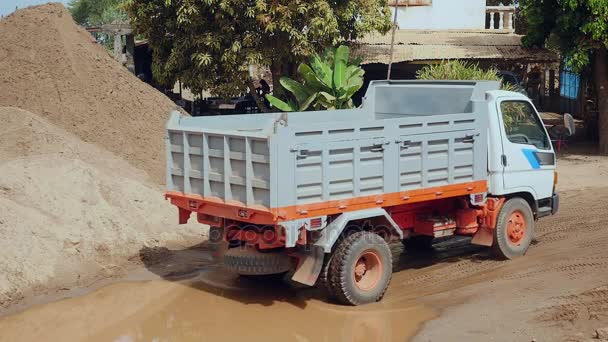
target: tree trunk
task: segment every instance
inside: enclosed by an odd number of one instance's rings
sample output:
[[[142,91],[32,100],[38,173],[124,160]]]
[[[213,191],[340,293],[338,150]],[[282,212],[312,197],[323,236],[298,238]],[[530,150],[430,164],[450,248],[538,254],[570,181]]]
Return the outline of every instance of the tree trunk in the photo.
[[[283,74],[283,69],[282,65],[276,62],[272,62],[270,69],[272,76],[272,84],[273,82],[272,92],[273,96],[283,99],[284,99],[284,94],[283,89],[280,83],[280,79]]]
[[[593,73],[597,95],[598,107],[599,148],[599,153],[602,155],[608,155],[608,64],[608,54],[605,47],[603,46],[595,52]]]
[[[257,94],[255,86],[252,79],[250,77],[247,82],[248,86],[250,95],[252,96],[257,105],[260,110],[260,111],[265,113],[270,112],[270,110],[266,105],[263,98],[262,100]]]

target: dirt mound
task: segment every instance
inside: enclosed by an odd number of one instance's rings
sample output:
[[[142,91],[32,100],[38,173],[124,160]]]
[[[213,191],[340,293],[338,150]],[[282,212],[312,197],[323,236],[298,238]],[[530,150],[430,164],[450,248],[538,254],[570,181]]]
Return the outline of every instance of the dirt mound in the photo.
[[[41,115],[54,124],[74,134],[84,141],[99,145],[125,159],[134,166],[147,172],[157,184],[164,183],[163,130],[168,115],[174,104],[162,94],[138,79],[110,57],[107,51],[93,40],[90,34],[74,23],[70,14],[60,3],[31,7],[20,10],[0,21],[0,106],[21,108]]]
[[[197,224],[177,226],[175,209],[166,202],[158,189],[140,180],[144,176],[143,172],[111,153],[93,144],[85,143],[77,137],[36,114],[14,108],[0,108],[0,202],[0,307],[12,304],[25,296],[36,294],[52,288],[87,284],[96,277],[113,275],[121,272],[131,256],[137,255],[142,247],[162,245],[169,241],[196,241],[202,237],[202,226]]]

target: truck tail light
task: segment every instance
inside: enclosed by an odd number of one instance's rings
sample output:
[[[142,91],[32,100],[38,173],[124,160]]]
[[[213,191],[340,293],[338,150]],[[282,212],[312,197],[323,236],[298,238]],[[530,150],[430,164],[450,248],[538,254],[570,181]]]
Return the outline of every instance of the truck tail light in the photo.
[[[323,222],[322,223],[322,218],[315,218],[310,220],[310,227],[313,228],[320,228],[322,226]]]

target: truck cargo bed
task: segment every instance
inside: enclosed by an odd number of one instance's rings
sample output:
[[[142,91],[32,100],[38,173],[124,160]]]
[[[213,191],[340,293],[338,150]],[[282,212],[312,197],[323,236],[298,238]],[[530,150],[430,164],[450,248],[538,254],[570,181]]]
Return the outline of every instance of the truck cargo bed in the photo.
[[[388,206],[414,200],[418,196],[459,196],[465,193],[484,192],[486,187],[488,111],[484,99],[486,91],[499,88],[498,82],[475,82],[381,81],[371,83],[361,108],[333,111],[259,114],[185,118],[174,112],[167,126],[167,178],[168,196],[177,201],[191,199],[197,206],[206,205],[225,212],[227,217],[242,215],[238,208],[247,208],[262,224],[375,206]]]

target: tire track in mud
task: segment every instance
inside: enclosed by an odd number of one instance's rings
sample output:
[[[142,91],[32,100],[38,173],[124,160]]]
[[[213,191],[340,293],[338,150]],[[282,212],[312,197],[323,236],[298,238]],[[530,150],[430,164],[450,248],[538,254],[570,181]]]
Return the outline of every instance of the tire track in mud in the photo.
[[[608,191],[596,191],[587,196],[581,196],[568,192],[562,202],[562,209],[558,215],[540,220],[537,224],[535,241],[528,254],[523,258],[512,261],[500,261],[491,258],[483,248],[473,252],[432,261],[428,263],[428,267],[403,267],[397,273],[391,286],[397,288],[392,291],[392,295],[407,297],[394,292],[403,292],[405,288],[424,288],[427,293],[448,291],[452,288],[490,281],[531,281],[527,286],[534,290],[542,290],[542,279],[547,276],[570,281],[597,277],[597,272],[608,274],[608,215],[602,215],[608,212]],[[565,307],[560,317],[571,317],[571,310]],[[603,308],[603,298],[595,305]],[[403,257],[397,262],[403,262]],[[411,257],[406,254],[405,259]]]
[[[580,319],[585,320],[599,320],[601,316],[608,315],[608,285],[599,287],[576,294],[561,296],[552,299],[559,304],[553,304],[541,310],[536,320],[543,322],[573,322]]]
[[[608,271],[608,258],[600,256],[593,256],[591,257],[578,258],[570,260],[558,262],[551,264],[543,263],[535,265],[529,268],[524,272],[519,272],[515,274],[501,276],[496,279],[504,280],[519,280],[527,278],[541,278],[548,273],[564,273],[570,279],[577,279],[585,276],[588,271]]]

